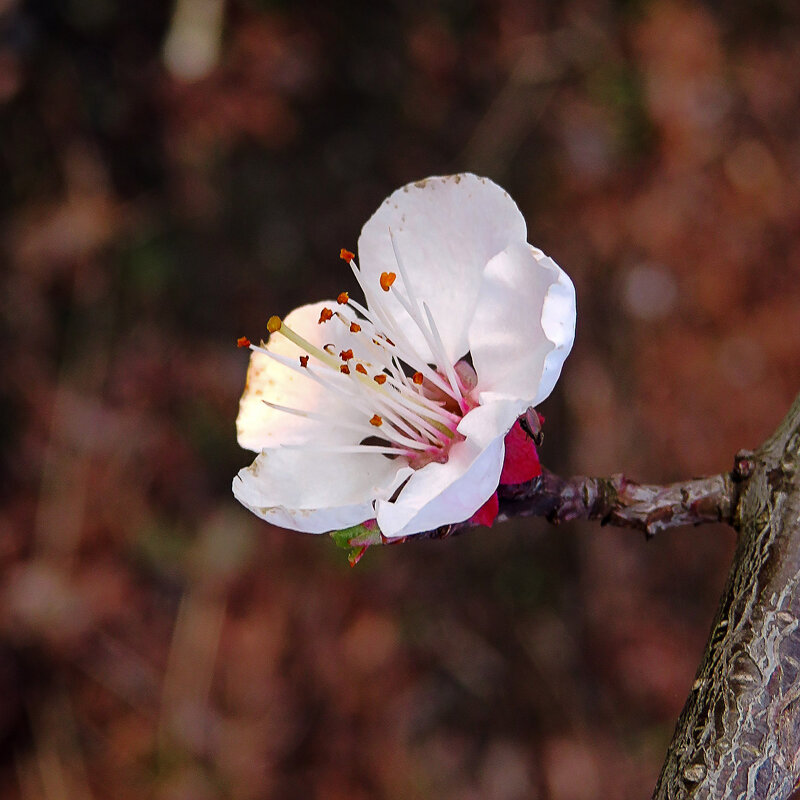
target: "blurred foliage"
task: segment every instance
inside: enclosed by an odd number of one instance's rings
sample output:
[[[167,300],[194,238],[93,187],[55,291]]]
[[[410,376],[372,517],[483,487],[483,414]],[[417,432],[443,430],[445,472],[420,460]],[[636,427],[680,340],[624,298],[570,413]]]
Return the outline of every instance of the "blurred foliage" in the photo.
[[[527,217],[531,239],[569,270],[579,291],[579,337],[556,392],[546,403],[545,464],[562,472],[625,472],[644,480],[668,480],[728,468],[737,448],[760,444],[789,406],[800,376],[800,9],[790,0],[727,3],[656,0],[341,3],[197,0],[122,2],[111,0],[0,2],[0,171],[3,176],[0,290],[0,576],[0,798],[449,798],[578,800],[647,797],[696,666],[733,546],[730,531],[710,528],[674,533],[646,545],[629,533],[586,525],[551,530],[541,521],[521,521],[452,540],[371,549],[353,571],[330,540],[275,531],[235,505],[230,478],[250,457],[235,445],[234,422],[246,364],[235,337],[259,337],[269,315],[349,288],[338,248],[355,246],[360,226],[391,189],[426,175],[472,169],[507,187]]]

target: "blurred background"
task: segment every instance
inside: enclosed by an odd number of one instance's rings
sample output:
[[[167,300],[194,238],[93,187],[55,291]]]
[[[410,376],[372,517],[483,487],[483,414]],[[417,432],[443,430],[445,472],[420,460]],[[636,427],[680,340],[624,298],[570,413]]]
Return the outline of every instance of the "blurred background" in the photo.
[[[355,246],[361,225],[392,189],[426,175],[470,170],[490,177],[511,192],[528,220],[530,238],[569,271],[579,292],[578,340],[554,394],[541,409],[548,416],[542,458],[550,469],[666,481],[730,469],[736,449],[756,446],[775,428],[800,386],[800,5],[790,0],[699,2],[624,0],[366,2],[163,0],[0,0],[0,247],[0,797],[26,800],[280,798],[361,799],[589,800],[649,797],[699,659],[733,551],[733,533],[723,526],[676,531],[647,543],[637,534],[586,524],[553,528],[539,520],[518,521],[451,540],[371,549],[355,570],[327,538],[284,533],[250,516],[230,495],[231,476],[252,458],[235,443],[234,423],[248,359],[235,338],[263,336],[267,316],[353,287],[337,252]]]

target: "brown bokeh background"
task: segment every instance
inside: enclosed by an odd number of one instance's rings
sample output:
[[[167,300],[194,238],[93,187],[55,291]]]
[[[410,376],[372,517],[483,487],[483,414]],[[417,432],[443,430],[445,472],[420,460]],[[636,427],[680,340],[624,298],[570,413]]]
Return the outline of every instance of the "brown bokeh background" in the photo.
[[[0,797],[30,800],[275,798],[366,799],[592,800],[648,797],[700,655],[732,552],[732,531],[712,526],[669,533],[647,544],[637,534],[586,524],[553,528],[538,520],[518,521],[451,540],[372,549],[354,570],[329,540],[274,530],[237,506],[230,493],[230,479],[251,457],[235,444],[234,423],[247,360],[235,337],[263,335],[267,316],[353,287],[337,251],[355,245],[362,222],[392,189],[429,174],[472,170],[507,187],[528,219],[530,237],[572,274],[580,299],[577,342],[556,390],[543,406],[547,421],[543,460],[552,469],[666,481],[729,468],[736,449],[759,444],[783,416],[800,384],[800,10],[792,0],[697,2],[626,0],[349,3],[236,1],[3,0],[0,4],[0,173],[2,181],[0,300]]]

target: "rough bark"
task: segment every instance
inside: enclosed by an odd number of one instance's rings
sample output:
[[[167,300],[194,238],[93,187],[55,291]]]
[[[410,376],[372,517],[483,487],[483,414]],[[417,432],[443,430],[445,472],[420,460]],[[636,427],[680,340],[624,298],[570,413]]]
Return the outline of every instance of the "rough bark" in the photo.
[[[775,800],[800,796],[800,542],[800,396],[777,431],[750,460],[752,472],[743,484],[733,521],[739,537],[736,554],[696,679],[677,726],[655,793],[657,800],[676,799],[759,798]]]

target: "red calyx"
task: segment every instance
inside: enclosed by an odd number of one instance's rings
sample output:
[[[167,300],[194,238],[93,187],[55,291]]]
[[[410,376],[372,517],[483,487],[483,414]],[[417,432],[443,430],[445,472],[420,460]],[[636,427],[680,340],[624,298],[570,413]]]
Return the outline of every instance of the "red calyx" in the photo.
[[[505,458],[499,481],[502,484],[518,484],[527,482],[543,474],[535,444],[522,428],[518,420],[505,437]]]
[[[471,518],[472,522],[489,527],[491,528],[499,512],[499,502],[497,492],[495,492],[475,513]]]

